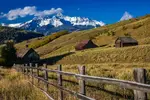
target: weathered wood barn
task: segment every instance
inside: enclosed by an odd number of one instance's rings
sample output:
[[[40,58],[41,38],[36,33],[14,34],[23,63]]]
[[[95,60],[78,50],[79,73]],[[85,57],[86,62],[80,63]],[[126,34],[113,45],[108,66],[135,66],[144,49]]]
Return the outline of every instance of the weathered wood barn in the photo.
[[[78,50],[82,50],[90,48],[94,48],[98,46],[96,45],[90,40],[85,40],[83,41],[82,41],[75,46],[75,49]]]
[[[115,47],[122,47],[133,46],[138,45],[138,41],[134,39],[131,37],[118,37],[115,42]]]
[[[40,56],[39,55],[34,49],[30,48],[27,48],[21,51],[18,51],[17,53],[17,57],[22,61],[20,62],[27,63],[36,62],[40,60]]]

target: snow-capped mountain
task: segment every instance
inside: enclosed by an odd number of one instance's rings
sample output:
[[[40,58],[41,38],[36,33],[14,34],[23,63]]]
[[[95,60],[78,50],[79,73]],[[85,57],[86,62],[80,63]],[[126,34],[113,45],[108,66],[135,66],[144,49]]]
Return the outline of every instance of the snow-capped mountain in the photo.
[[[121,21],[126,20],[128,20],[134,17],[128,12],[125,12],[120,20]]]
[[[49,16],[34,18],[31,20],[24,23],[20,23],[10,24],[7,25],[3,23],[2,26],[7,26],[11,27],[20,28],[33,31],[38,32],[40,32],[46,35],[48,35],[48,34],[62,30],[67,30],[72,32],[73,31],[89,29],[101,26],[103,26],[106,24],[101,21],[92,20],[88,18],[82,17],[75,17],[65,16],[60,13],[55,16]]]
[[[12,24],[8,24],[8,25],[4,23],[1,23],[2,26],[5,26],[17,28],[22,24],[20,23]]]

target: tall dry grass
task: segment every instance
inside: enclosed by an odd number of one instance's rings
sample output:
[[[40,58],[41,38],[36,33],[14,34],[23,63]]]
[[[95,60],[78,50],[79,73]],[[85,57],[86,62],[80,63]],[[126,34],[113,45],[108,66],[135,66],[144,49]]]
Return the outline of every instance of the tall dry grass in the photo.
[[[12,69],[4,69],[0,68],[0,100],[48,100],[48,98],[38,89],[34,87],[30,84],[28,82],[21,73],[16,72],[16,70]]]

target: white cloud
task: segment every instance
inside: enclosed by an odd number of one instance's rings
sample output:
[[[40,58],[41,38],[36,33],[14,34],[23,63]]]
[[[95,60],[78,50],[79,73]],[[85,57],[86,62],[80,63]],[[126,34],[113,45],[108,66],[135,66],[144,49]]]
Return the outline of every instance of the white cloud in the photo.
[[[31,16],[35,16],[39,17],[42,16],[55,14],[63,12],[64,11],[60,8],[54,9],[56,8],[51,8],[50,10],[38,11],[36,7],[34,6],[28,6],[24,7],[23,9],[21,8],[19,8],[11,10],[6,14],[2,14],[2,17],[5,17],[9,20],[14,20],[20,17],[25,17],[29,15]]]

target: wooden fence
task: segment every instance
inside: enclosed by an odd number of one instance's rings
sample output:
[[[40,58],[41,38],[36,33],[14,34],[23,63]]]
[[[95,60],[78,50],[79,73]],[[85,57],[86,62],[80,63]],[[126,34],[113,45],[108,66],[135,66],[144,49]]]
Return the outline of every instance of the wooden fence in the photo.
[[[119,86],[122,88],[130,89],[134,91],[134,100],[147,100],[147,93],[150,93],[150,85],[146,84],[146,70],[141,68],[138,68],[134,69],[133,73],[135,81],[128,81],[116,79],[110,78],[101,77],[91,76],[85,75],[85,66],[83,66],[79,67],[79,70],[80,74],[73,73],[69,72],[66,72],[62,71],[62,67],[60,64],[57,68],[57,70],[53,70],[47,69],[47,65],[46,64],[42,65],[45,67],[38,67],[38,64],[35,64],[35,65],[33,68],[31,63],[29,66],[27,64],[23,65],[13,65],[18,69],[19,67],[19,71],[23,72],[24,74],[32,76],[32,78],[34,78],[38,79],[38,83],[39,81],[43,81],[45,83],[45,87],[44,91],[47,92],[49,84],[59,89],[59,100],[63,100],[64,99],[63,94],[63,92],[67,92],[72,95],[76,96],[78,99],[83,100],[94,100],[96,99],[86,96],[86,93],[85,82],[89,81],[90,82],[96,82],[110,84]],[[79,93],[75,92],[63,87],[63,80],[62,75],[71,76],[72,76],[79,80],[79,85],[80,89]],[[48,81],[48,73],[51,72],[58,74],[57,75],[58,84],[57,85],[52,83]],[[40,71],[44,71],[44,77],[40,77],[39,74]],[[34,71],[35,71],[36,69],[36,75]]]

